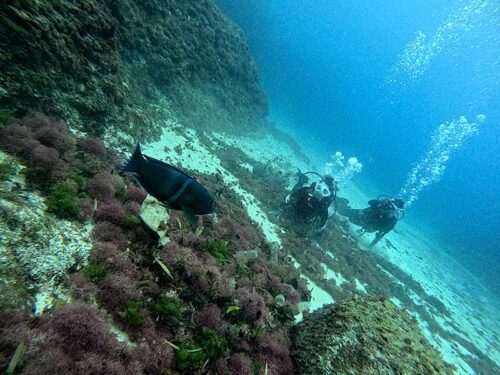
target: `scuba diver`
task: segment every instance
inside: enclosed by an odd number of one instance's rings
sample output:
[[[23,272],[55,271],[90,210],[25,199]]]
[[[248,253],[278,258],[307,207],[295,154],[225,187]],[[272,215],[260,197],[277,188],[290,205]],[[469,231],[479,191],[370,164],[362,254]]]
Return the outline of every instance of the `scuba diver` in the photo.
[[[336,201],[337,188],[333,176],[322,176],[315,172],[307,172],[303,173],[299,170],[297,174],[298,180],[291,192],[286,197],[283,205],[279,209],[269,212],[279,218],[283,217],[288,222],[293,225],[297,233],[302,234],[307,236],[312,234],[319,237],[326,227],[328,220],[331,216],[328,210],[331,204]],[[316,176],[316,180],[309,185],[309,180],[308,175]]]
[[[376,232],[375,239],[368,245],[372,247],[380,241],[384,235],[393,229],[398,221],[404,217],[404,201],[399,198],[395,198],[395,199],[385,195],[381,195],[376,199],[368,200],[369,207],[362,209],[356,209],[348,208],[339,210],[340,214],[348,217],[349,221],[357,225],[362,227],[362,234]]]

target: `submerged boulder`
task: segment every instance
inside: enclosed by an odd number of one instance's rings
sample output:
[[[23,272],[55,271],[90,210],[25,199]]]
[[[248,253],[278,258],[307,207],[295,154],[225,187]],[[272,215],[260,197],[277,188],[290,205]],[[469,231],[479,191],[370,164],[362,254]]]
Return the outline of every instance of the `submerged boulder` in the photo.
[[[296,364],[297,373],[303,375],[352,374],[453,374],[453,368],[444,362],[438,352],[430,345],[421,332],[416,321],[406,312],[398,309],[392,302],[387,299],[371,296],[366,297],[357,297],[341,303],[328,305],[313,313],[296,326],[293,333],[292,355]]]

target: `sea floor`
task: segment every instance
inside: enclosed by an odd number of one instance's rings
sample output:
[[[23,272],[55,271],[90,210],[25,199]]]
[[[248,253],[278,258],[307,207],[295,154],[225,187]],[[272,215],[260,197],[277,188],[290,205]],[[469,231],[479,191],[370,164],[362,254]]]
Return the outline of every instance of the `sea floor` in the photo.
[[[446,307],[449,313],[445,316],[434,316],[439,325],[445,330],[460,337],[466,342],[472,344],[495,363],[500,366],[500,312],[498,300],[483,286],[466,269],[443,250],[438,242],[431,238],[419,228],[408,221],[401,221],[398,225],[396,230],[388,234],[372,251],[378,252],[418,282],[428,295],[437,297]],[[457,374],[471,374],[475,373],[468,363],[475,356],[460,342],[444,338],[432,330],[426,322],[413,312],[418,320],[425,335],[429,340],[442,354],[445,360],[457,366]],[[369,199],[358,189],[352,186],[346,197],[352,201],[365,202]],[[359,245],[366,250],[370,241],[369,236],[359,237]],[[417,304],[425,304],[412,290],[408,289],[409,294]]]
[[[373,251],[411,277],[430,296],[439,299],[446,308],[439,314],[408,285],[404,285],[405,279],[392,274],[382,266],[378,265],[381,271],[403,286],[415,305],[425,309],[433,319],[432,325],[415,311],[409,311],[419,322],[426,337],[442,354],[445,360],[456,366],[458,374],[475,374],[474,368],[481,367],[481,373],[495,373],[478,365],[478,354],[500,367],[500,304],[471,274],[440,248],[438,244],[408,218],[398,224],[396,230],[390,233],[373,249],[368,250],[367,245],[372,239],[367,235],[359,237],[356,227],[350,227],[348,236],[366,251]],[[302,148],[278,131],[255,137],[233,136],[219,134],[201,135],[193,130],[187,130],[174,123],[168,123],[160,141],[144,146],[144,153],[176,163],[182,167],[205,173],[219,173],[223,179],[241,198],[251,217],[260,227],[268,240],[280,246],[283,229],[271,222],[255,195],[244,189],[237,177],[225,163],[222,149],[232,148],[244,155],[239,166],[252,170],[252,162],[268,163],[289,173],[295,173],[297,169],[321,171],[324,162],[306,148]],[[353,207],[364,207],[369,197],[352,182],[342,187],[340,195],[348,199]],[[308,278],[312,292],[311,311],[325,304],[334,302],[334,298]],[[343,275],[335,270],[329,270],[325,264],[325,277],[335,278],[338,284],[343,282]],[[359,283],[356,279],[356,289],[361,292],[370,291],[370,285]],[[404,304],[394,296],[389,296],[393,302],[403,308]],[[322,249],[327,253],[333,249]],[[284,186],[284,192],[290,187]],[[316,165],[310,160],[317,160]]]

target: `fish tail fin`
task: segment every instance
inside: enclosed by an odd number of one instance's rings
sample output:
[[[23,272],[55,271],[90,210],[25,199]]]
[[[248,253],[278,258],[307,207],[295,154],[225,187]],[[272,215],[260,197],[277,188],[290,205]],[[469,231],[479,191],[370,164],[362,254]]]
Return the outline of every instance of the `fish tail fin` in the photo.
[[[135,173],[138,171],[140,163],[141,163],[144,158],[141,151],[140,145],[138,142],[133,153],[131,157],[125,161],[122,164],[120,169],[121,173]]]

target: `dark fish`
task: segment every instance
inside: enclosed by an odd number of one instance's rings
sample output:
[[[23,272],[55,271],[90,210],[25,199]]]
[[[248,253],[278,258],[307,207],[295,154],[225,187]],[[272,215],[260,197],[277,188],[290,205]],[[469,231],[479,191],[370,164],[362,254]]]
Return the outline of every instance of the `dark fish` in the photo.
[[[187,174],[173,166],[161,161],[142,154],[139,143],[137,145],[133,154],[121,167],[121,173],[130,173],[146,191],[170,209],[179,210],[183,211],[189,222],[195,228],[197,221],[195,215],[202,215],[214,213],[214,199],[210,192],[201,184]]]

